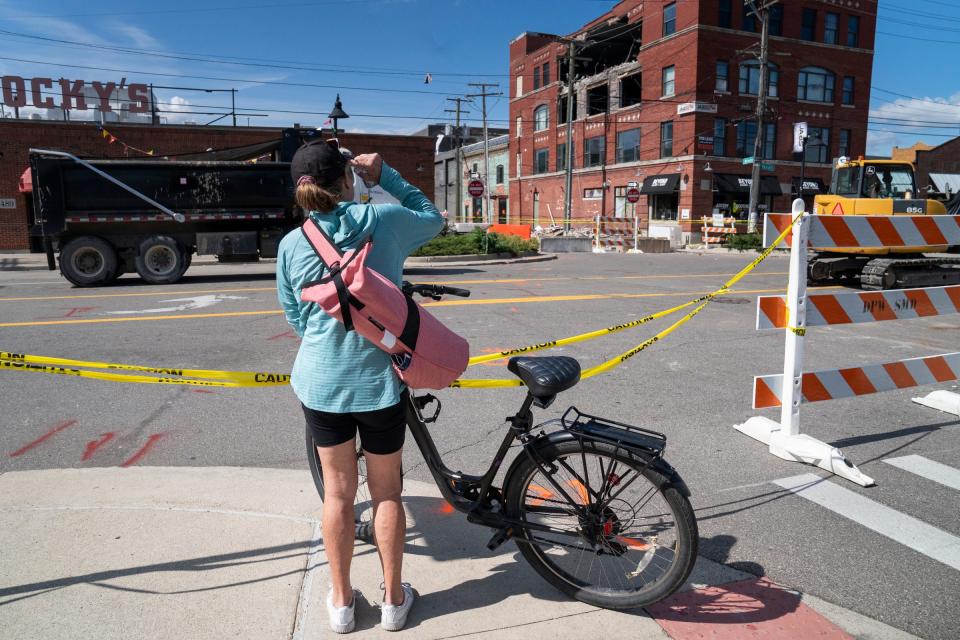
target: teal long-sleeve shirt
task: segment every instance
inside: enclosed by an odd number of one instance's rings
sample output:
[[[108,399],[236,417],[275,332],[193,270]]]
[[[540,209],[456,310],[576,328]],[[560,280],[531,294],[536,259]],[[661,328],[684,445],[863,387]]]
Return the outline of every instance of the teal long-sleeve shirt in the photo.
[[[288,322],[302,341],[291,373],[291,385],[299,400],[311,409],[335,413],[371,411],[388,407],[399,402],[402,385],[391,367],[390,356],[354,331],[346,332],[342,323],[327,314],[315,304],[301,301],[300,294],[303,284],[321,278],[324,268],[299,228],[287,234],[280,243],[276,275],[279,300]],[[342,251],[355,248],[372,236],[373,247],[365,264],[397,284],[401,285],[403,263],[411,252],[436,235],[442,228],[443,218],[437,209],[421,191],[404,180],[398,172],[384,163],[379,184],[402,204],[363,205],[344,201],[330,213],[310,212],[311,216]]]

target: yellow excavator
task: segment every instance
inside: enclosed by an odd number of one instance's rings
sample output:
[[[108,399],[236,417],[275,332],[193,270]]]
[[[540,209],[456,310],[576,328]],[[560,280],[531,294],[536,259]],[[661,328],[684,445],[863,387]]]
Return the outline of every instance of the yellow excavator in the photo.
[[[960,245],[925,245],[890,248],[871,248],[847,247],[826,249],[811,247],[813,253],[808,264],[809,280],[814,283],[833,281],[851,281],[858,278],[862,289],[875,290],[960,284],[960,258],[931,254],[960,253]],[[914,167],[911,163],[891,160],[874,160],[839,158],[834,165],[829,193],[815,197],[814,213],[822,215],[960,215],[960,194],[946,202],[916,198],[917,190]]]

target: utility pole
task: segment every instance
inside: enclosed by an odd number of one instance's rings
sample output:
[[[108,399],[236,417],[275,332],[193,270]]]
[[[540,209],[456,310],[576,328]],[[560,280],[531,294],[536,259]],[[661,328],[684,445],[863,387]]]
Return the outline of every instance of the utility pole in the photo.
[[[575,94],[574,89],[576,53],[575,40],[568,41],[567,62],[568,69],[567,74],[566,137],[565,154],[566,152],[565,169],[564,206],[564,234],[569,233],[571,228],[572,182],[574,150],[573,145],[573,123]]]
[[[457,177],[456,184],[456,198],[457,212],[455,220],[463,217],[462,194],[462,178],[461,153],[461,114],[470,112],[462,110],[462,104],[467,99],[460,97],[454,98],[446,98],[446,100],[456,103],[456,109],[445,109],[445,112],[456,113],[455,137]]]
[[[494,97],[503,96],[502,92],[488,93],[487,87],[499,89],[499,84],[495,83],[491,84],[487,83],[468,83],[468,86],[480,88],[481,93],[473,94],[469,94],[465,97],[470,98],[480,97],[482,101],[483,135],[484,143],[484,166],[483,177],[485,198],[486,220],[489,224],[494,224],[493,214],[491,207],[490,193],[491,189],[490,183],[488,179],[489,175],[489,154],[486,101],[486,97]]]
[[[762,26],[759,59],[760,72],[758,94],[756,110],[756,130],[752,170],[752,177],[749,202],[748,233],[755,233],[757,229],[758,217],[758,206],[760,191],[760,174],[765,130],[764,123],[768,98],[769,22],[770,7],[778,2],[778,0],[744,0],[755,17],[760,21]]]

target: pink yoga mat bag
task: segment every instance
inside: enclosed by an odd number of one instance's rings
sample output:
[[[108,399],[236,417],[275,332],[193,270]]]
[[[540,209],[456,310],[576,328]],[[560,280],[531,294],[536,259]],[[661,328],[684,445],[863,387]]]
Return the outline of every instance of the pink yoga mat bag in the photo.
[[[465,371],[469,357],[469,346],[466,340],[449,329],[404,293],[391,281],[364,264],[374,244],[368,238],[357,249],[342,252],[312,219],[308,219],[301,229],[328,273],[324,278],[305,284],[301,291],[301,300],[318,304],[325,312],[344,324],[346,331],[354,330],[392,357],[394,369],[401,380],[412,389],[441,389],[448,386]]]

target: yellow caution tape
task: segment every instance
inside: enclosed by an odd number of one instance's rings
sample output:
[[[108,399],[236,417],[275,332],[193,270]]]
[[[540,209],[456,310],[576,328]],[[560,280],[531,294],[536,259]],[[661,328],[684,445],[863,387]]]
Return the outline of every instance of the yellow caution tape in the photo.
[[[277,386],[288,384],[290,376],[286,374],[259,372],[249,372],[164,368],[75,360],[0,351],[0,368],[25,370],[122,382],[231,387]],[[117,371],[133,371],[151,374],[150,376],[83,371],[77,367],[85,369],[103,369]],[[189,380],[183,378],[205,378],[208,380]]]
[[[163,368],[68,359],[0,351],[0,370],[28,371],[128,383],[180,385],[212,387],[250,387],[287,385],[290,378],[289,374],[173,368]],[[667,336],[697,315],[716,297],[730,293],[733,286],[751,272],[768,257],[792,229],[792,225],[786,228],[775,241],[754,260],[717,290],[681,305],[622,324],[566,338],[475,357],[469,360],[469,366],[524,353],[529,353],[589,340],[639,326],[695,305],[700,305],[666,329],[628,351],[583,372],[581,378],[586,379],[611,370]],[[523,386],[519,379],[458,379],[449,386],[456,388],[489,388]],[[138,372],[151,375],[89,371],[85,369]]]

